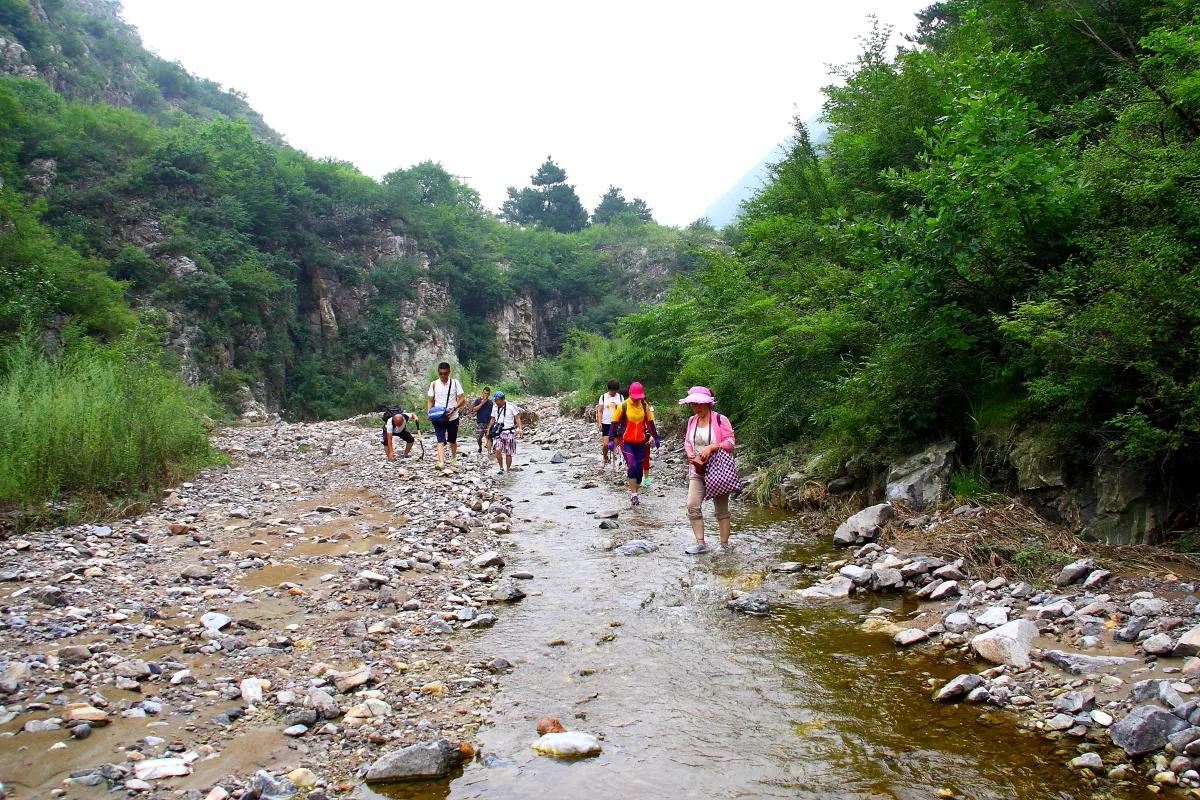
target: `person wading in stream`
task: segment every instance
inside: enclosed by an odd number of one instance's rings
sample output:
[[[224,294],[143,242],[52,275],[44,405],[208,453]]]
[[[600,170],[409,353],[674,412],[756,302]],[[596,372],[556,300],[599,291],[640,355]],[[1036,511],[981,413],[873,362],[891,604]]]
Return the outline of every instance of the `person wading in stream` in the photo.
[[[707,552],[702,506],[705,495],[705,481],[703,475],[707,463],[717,450],[732,454],[735,447],[734,433],[728,418],[713,410],[714,399],[708,387],[694,386],[678,404],[690,406],[693,414],[688,421],[685,434],[684,445],[689,466],[688,491],[686,503],[687,514],[697,543],[686,548],[685,553],[696,554]],[[720,538],[721,550],[730,548],[731,525],[728,493],[712,497]]]
[[[459,411],[465,403],[465,396],[461,383],[456,379],[450,378],[451,370],[449,363],[441,362],[438,366],[438,378],[430,383],[427,392],[426,406],[427,414],[433,426],[437,441],[437,468],[445,467],[445,446],[449,444],[452,465],[457,463],[457,436],[459,425]]]
[[[649,443],[652,437],[656,449],[661,442],[655,425],[653,411],[646,400],[643,386],[639,381],[629,385],[629,398],[615,408],[613,412],[609,440],[610,447],[618,442],[627,467],[627,484],[630,489],[630,505],[637,506],[640,502],[638,492],[645,473],[650,467]]]
[[[508,402],[503,391],[497,391],[494,396],[494,403],[489,428],[489,434],[499,469],[498,474],[502,475],[506,470],[511,471],[513,455],[516,451],[516,439],[522,432],[520,416],[521,410],[515,404]]]
[[[601,436],[600,446],[601,450],[601,459],[598,467],[602,473],[609,462],[610,456],[608,444],[611,430],[613,413],[617,406],[624,402],[624,397],[619,393],[620,384],[617,380],[613,379],[607,382],[607,392],[599,397],[595,411],[595,417],[597,429]]]

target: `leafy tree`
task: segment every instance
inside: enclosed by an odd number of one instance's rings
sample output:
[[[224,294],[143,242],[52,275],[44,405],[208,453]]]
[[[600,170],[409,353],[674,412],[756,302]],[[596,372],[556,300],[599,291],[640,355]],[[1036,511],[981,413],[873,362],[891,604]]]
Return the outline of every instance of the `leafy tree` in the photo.
[[[642,198],[635,198],[631,201],[626,201],[620,188],[611,185],[601,199],[592,216],[592,222],[598,224],[610,224],[622,218],[631,221],[650,223],[654,221],[650,209]]]

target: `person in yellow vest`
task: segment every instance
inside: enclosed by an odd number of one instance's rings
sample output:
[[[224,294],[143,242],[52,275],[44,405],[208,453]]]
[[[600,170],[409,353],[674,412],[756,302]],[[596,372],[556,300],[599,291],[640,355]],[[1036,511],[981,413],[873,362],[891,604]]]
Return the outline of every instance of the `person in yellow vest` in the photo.
[[[630,493],[630,502],[632,506],[640,505],[639,490],[645,473],[650,467],[649,443],[652,439],[655,447],[659,447],[660,439],[655,425],[653,411],[646,399],[644,388],[639,381],[629,385],[629,398],[613,410],[609,441],[610,446],[619,445],[627,467],[627,483]]]

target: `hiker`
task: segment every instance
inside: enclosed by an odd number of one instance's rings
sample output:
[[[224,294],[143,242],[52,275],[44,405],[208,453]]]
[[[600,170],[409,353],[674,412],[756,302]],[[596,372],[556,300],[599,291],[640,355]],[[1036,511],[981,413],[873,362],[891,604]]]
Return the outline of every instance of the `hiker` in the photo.
[[[396,461],[396,456],[393,449],[393,438],[399,438],[405,442],[405,447],[402,457],[409,458],[415,439],[409,428],[410,424],[415,428],[418,424],[416,415],[397,408],[389,408],[382,435],[385,452],[388,461]]]
[[[475,414],[476,428],[477,454],[483,454],[483,441],[487,433],[493,409],[493,402],[491,398],[491,390],[489,386],[484,386],[480,395],[471,402],[470,410]]]
[[[461,383],[456,379],[451,378],[451,369],[449,363],[441,362],[437,367],[438,378],[429,384],[426,400],[427,414],[433,426],[437,441],[437,468],[445,467],[445,447],[449,443],[451,464],[457,464],[457,437],[459,425],[459,411],[465,403],[465,396]]]
[[[686,509],[696,542],[684,550],[689,554],[699,554],[709,551],[705,539],[702,505],[705,495],[705,482],[703,474],[708,460],[719,450],[732,455],[735,447],[734,431],[727,417],[713,410],[714,398],[708,387],[694,386],[678,404],[690,406],[692,413],[685,430],[684,446],[689,466]],[[728,493],[712,497],[715,514],[719,527],[720,547],[724,551],[730,548],[731,525]]]
[[[620,384],[617,380],[612,379],[607,382],[607,392],[601,395],[595,407],[595,418],[597,430],[601,435],[600,447],[601,451],[601,459],[598,467],[602,473],[609,462],[610,456],[608,441],[611,429],[613,412],[617,406],[624,402],[624,397],[619,393]]]
[[[640,504],[638,492],[644,476],[650,465],[649,442],[652,438],[656,449],[661,443],[654,421],[653,410],[645,399],[644,388],[640,382],[632,382],[629,387],[629,397],[613,410],[609,439],[609,447],[618,442],[627,467],[627,483],[630,493],[630,505],[635,506]]]
[[[515,404],[508,402],[503,391],[495,391],[492,414],[488,428],[493,450],[499,468],[497,474],[501,475],[512,469],[512,460],[516,450],[516,441],[522,430],[520,416],[521,410]]]

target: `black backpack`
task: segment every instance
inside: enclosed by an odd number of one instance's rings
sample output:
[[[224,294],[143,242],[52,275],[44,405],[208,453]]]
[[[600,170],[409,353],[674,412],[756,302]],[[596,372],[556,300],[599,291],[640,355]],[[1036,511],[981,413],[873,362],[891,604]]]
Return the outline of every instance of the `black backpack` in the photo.
[[[380,443],[386,447],[386,425],[388,421],[398,414],[403,415],[404,413],[403,409],[398,406],[386,406],[382,412],[381,419],[384,423],[380,432]],[[408,422],[406,416],[406,423]]]

